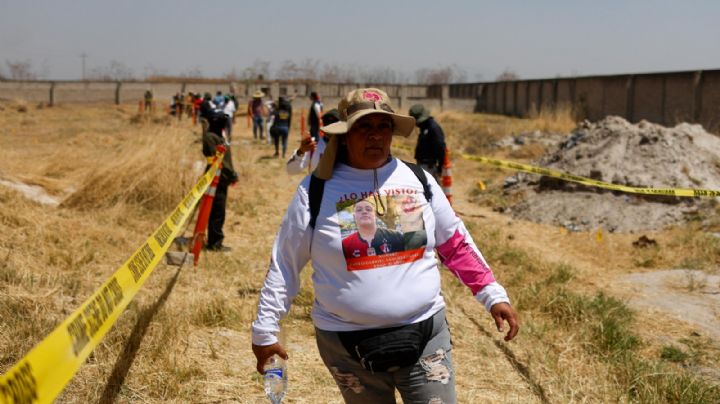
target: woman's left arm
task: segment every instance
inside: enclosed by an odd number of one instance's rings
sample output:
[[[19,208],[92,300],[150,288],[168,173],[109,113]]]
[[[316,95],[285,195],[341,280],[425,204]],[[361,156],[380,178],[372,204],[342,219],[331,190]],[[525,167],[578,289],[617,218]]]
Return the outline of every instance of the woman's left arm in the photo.
[[[435,235],[436,249],[442,263],[464,284],[469,287],[476,298],[494,318],[499,331],[503,331],[503,320],[507,321],[510,327],[504,340],[509,341],[517,334],[518,326],[516,315],[510,304],[509,298],[506,291],[495,279],[492,271],[474,242],[461,219],[454,212],[442,190],[433,178],[428,178],[433,195],[431,203],[432,211],[435,218]]]

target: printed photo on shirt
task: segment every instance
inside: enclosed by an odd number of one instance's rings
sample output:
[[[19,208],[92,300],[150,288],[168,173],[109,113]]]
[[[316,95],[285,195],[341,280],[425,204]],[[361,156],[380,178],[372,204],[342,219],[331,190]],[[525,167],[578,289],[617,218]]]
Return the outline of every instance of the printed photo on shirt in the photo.
[[[427,238],[422,213],[422,207],[419,203],[416,195],[406,194],[387,197],[367,198],[337,204],[339,223],[341,230],[343,251],[349,271],[362,270],[401,264],[414,261],[422,257],[427,243]]]

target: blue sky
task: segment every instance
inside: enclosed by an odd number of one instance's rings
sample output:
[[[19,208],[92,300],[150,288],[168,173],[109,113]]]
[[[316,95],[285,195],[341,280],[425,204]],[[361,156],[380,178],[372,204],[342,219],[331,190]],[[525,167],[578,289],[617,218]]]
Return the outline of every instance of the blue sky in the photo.
[[[526,78],[720,68],[720,1],[551,1],[480,1],[370,0],[349,2],[341,0],[258,1],[229,0],[207,1],[129,0],[102,1],[76,0],[0,0],[0,72],[8,73],[6,62],[29,60],[36,71],[50,79],[80,79],[82,68],[80,53],[87,52],[87,70],[108,65],[113,60],[120,61],[141,78],[150,68],[174,75],[198,69],[206,76],[219,76],[234,68],[241,70],[257,60],[269,61],[275,69],[285,60],[313,59],[333,64],[391,68],[411,76],[416,69],[455,65],[465,71],[469,81],[490,81],[507,68]]]

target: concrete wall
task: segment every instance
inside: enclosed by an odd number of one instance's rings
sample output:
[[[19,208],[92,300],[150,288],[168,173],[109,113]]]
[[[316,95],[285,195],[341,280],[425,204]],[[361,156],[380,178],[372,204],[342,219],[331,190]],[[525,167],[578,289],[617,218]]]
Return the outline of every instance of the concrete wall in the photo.
[[[447,109],[525,116],[540,109],[568,106],[572,108],[578,119],[598,120],[608,115],[619,115],[633,122],[644,119],[665,125],[672,125],[683,121],[700,123],[711,131],[720,130],[720,70],[564,78],[482,83],[467,83],[444,85],[392,85],[364,83],[279,82],[175,83],[127,82],[28,82],[0,81],[0,100],[24,99],[31,102],[67,103],[96,102],[137,103],[147,89],[151,89],[159,105],[169,105],[173,94],[191,92],[234,92],[243,105],[256,90],[262,90],[268,97],[295,96],[295,108],[305,108],[309,103],[308,96],[312,90],[318,92],[328,108],[335,107],[340,98],[353,89],[374,86],[386,91],[400,111],[406,112],[412,104],[422,103],[437,112]]]
[[[50,102],[51,90],[53,83],[47,82],[14,82],[0,81],[0,100],[24,100],[38,102]]]
[[[663,73],[565,78],[537,80],[523,80],[503,82],[455,84],[451,99],[469,94],[475,89],[481,89],[477,97],[475,111],[481,112],[499,113],[526,117],[533,109],[549,108],[565,105],[571,106],[578,119],[598,120],[608,115],[619,115],[634,123],[643,120],[670,126],[680,122],[700,123],[710,131],[720,131],[720,70],[707,70]]]

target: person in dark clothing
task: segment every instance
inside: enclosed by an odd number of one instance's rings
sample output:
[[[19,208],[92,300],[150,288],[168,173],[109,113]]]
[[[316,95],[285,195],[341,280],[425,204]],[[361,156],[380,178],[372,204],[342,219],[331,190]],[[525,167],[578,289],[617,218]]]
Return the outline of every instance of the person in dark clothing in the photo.
[[[152,91],[149,89],[145,91],[144,98],[144,111],[147,112],[149,111],[152,112],[153,95]]]
[[[415,118],[417,127],[419,128],[419,134],[414,156],[417,163],[427,171],[432,174],[439,180],[442,173],[442,169],[445,159],[446,147],[443,130],[430,114],[430,110],[426,108],[421,104],[414,104],[409,111],[409,115]]]
[[[292,115],[292,105],[286,98],[281,96],[273,113],[273,123],[270,129],[270,133],[273,139],[275,150],[274,157],[279,157],[279,143],[282,142],[282,157],[284,158],[286,154],[287,142]]]
[[[206,92],[200,105],[199,111],[200,119],[201,126],[203,130],[203,134],[207,132],[209,123],[211,118],[216,112],[216,106],[212,101],[212,97],[210,93]],[[218,134],[222,134],[219,131]]]
[[[223,228],[225,217],[227,194],[229,185],[236,183],[238,180],[238,175],[233,167],[230,145],[226,143],[222,136],[222,131],[225,127],[227,123],[227,116],[221,113],[217,113],[210,116],[208,120],[209,124],[208,130],[203,135],[203,144],[202,149],[203,155],[207,158],[209,163],[215,155],[215,150],[218,145],[224,145],[226,149],[224,156],[220,177],[217,186],[211,209],[208,225],[207,240],[206,249],[213,251],[230,251],[229,247],[223,245],[224,236]],[[206,170],[210,168],[210,164],[207,164]]]
[[[310,99],[311,99],[311,103],[308,116],[308,124],[311,138],[312,137],[316,142],[319,138],[319,133],[320,127],[324,125],[321,118],[322,116],[323,105],[320,101],[320,98],[317,92],[311,92]]]

